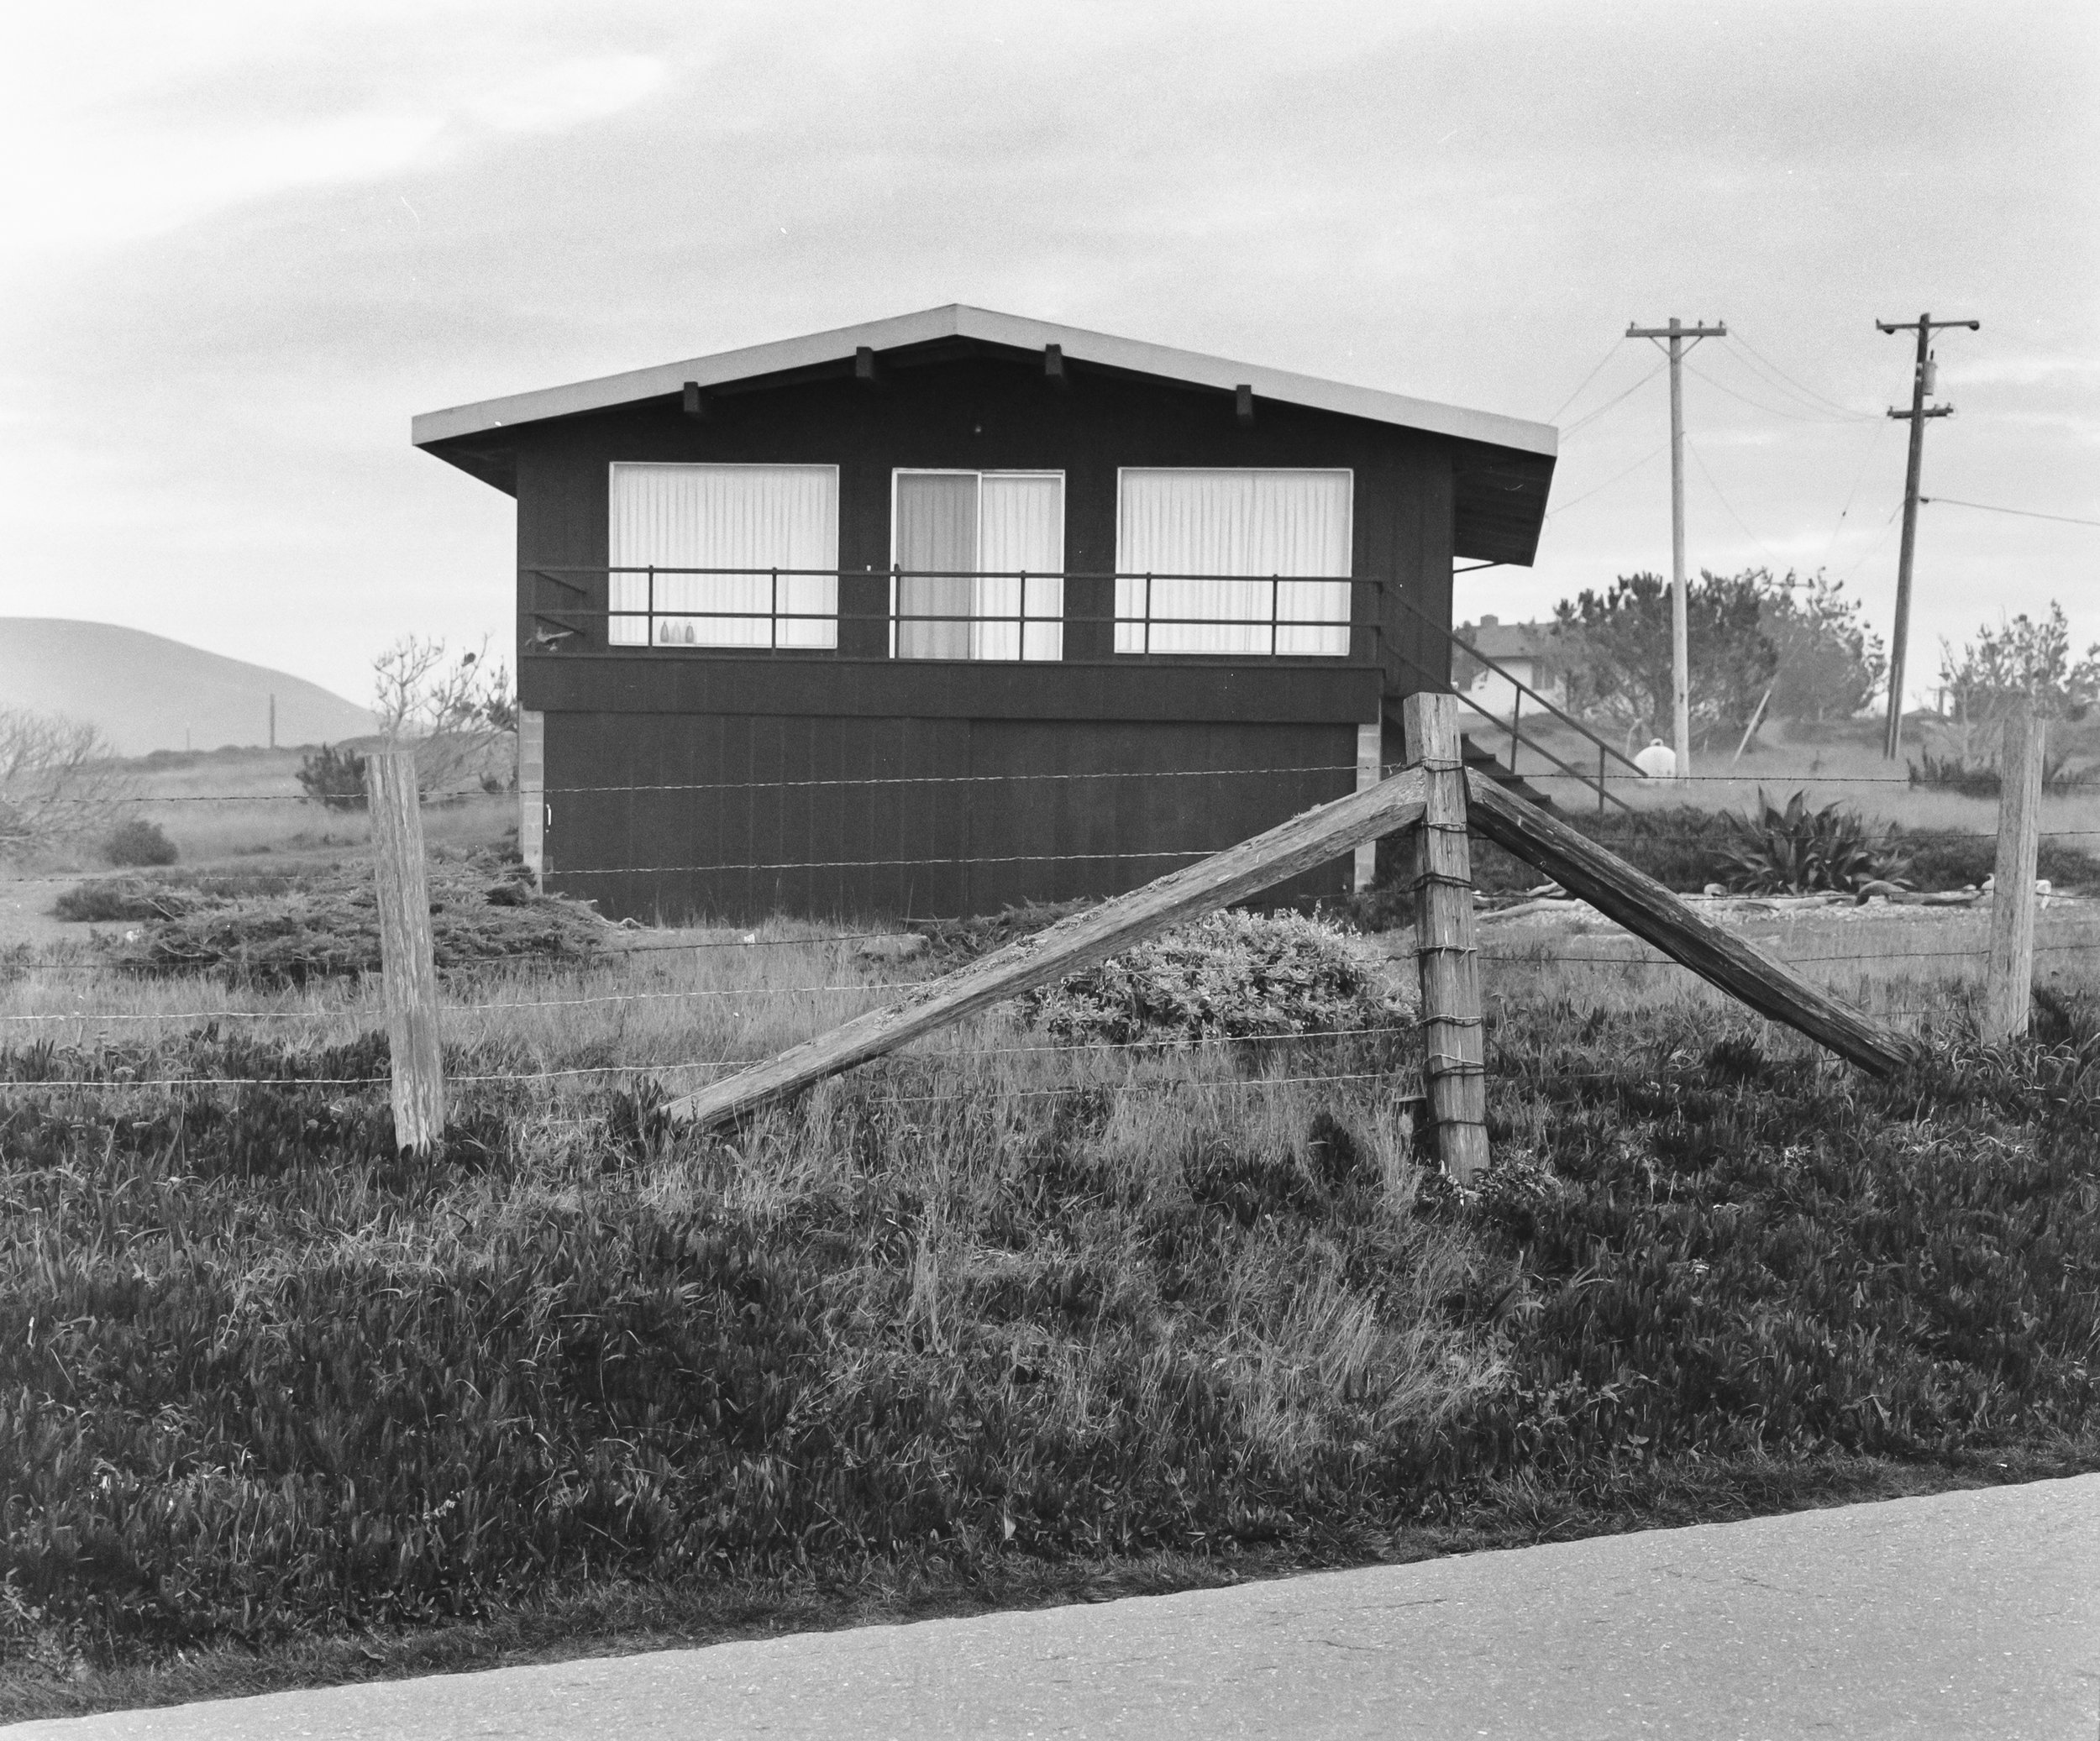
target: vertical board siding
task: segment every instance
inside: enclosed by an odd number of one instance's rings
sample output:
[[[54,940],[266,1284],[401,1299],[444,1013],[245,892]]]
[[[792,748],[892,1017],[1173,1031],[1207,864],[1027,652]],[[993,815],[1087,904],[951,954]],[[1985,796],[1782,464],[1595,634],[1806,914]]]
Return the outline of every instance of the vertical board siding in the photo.
[[[595,902],[605,916],[664,923],[748,922],[775,913],[819,918],[956,916],[1022,903],[1117,894],[1353,789],[1354,727],[1334,725],[868,719],[800,716],[555,713],[546,718],[546,755],[555,818],[549,839],[549,887]],[[1347,859],[1278,890],[1278,900],[1338,898],[1347,891]],[[640,765],[645,790],[592,791],[614,759]]]

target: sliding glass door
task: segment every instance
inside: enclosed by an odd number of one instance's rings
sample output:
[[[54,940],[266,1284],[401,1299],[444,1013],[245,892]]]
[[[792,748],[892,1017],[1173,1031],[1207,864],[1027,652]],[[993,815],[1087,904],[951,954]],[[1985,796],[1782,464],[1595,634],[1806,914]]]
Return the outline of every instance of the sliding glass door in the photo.
[[[999,660],[1058,660],[1063,657],[1063,478],[1061,473],[899,470],[894,475],[892,654],[898,658]]]

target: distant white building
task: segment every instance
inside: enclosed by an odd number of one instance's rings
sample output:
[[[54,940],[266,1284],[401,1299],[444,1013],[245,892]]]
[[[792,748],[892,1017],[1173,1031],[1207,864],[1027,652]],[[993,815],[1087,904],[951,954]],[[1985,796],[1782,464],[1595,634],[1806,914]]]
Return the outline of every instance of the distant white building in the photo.
[[[1497,663],[1501,672],[1458,656],[1455,663],[1454,679],[1463,693],[1478,705],[1500,718],[1512,714],[1518,695],[1511,678],[1559,705],[1566,700],[1565,676],[1553,657],[1556,647],[1552,623],[1503,624],[1494,615],[1483,615],[1475,624],[1462,624],[1455,632],[1455,638]],[[1524,697],[1526,711],[1536,705],[1530,696]]]

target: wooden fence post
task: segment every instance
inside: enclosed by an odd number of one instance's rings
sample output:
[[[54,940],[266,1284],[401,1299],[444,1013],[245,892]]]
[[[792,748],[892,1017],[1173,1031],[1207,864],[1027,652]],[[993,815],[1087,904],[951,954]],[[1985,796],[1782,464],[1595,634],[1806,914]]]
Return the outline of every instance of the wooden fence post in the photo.
[[[379,751],[367,758],[367,785],[372,824],[383,983],[390,1039],[392,1099],[397,1147],[402,1151],[434,1156],[440,1148],[445,1119],[438,994],[419,797],[412,751]]]
[[[2034,716],[2029,698],[2018,698],[2005,724],[2001,765],[2001,791],[1983,1027],[1983,1038],[1994,1041],[2018,1036],[2028,1030],[2031,1011],[2040,806],[2045,742],[2045,723]]]
[[[1466,782],[1455,695],[1423,692],[1403,699],[1403,720],[1409,763],[1420,767],[1425,780],[1425,813],[1417,836],[1415,864],[1418,965],[1428,1094],[1439,1156],[1445,1170],[1461,1183],[1469,1183],[1488,1163],[1485,1119],[1484,1036],[1470,863]]]

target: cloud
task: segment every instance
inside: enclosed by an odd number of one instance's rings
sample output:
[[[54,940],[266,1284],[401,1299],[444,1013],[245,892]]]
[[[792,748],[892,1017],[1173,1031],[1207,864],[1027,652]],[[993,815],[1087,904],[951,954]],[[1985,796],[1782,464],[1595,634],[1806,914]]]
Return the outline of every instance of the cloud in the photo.
[[[376,181],[507,135],[560,133],[635,105],[663,86],[670,70],[659,56],[638,52],[579,51],[529,29],[470,52],[447,31],[443,8],[409,14],[387,6],[354,13],[362,36],[307,19],[305,30],[285,31],[286,18],[310,10],[296,5],[270,12],[241,6],[207,7],[197,34],[168,28],[192,8],[125,13],[126,29],[113,33],[46,18],[0,81],[0,233],[18,265],[151,239],[242,203],[286,192]],[[402,63],[384,45],[388,34],[417,45]],[[225,28],[244,14],[250,29]]]

